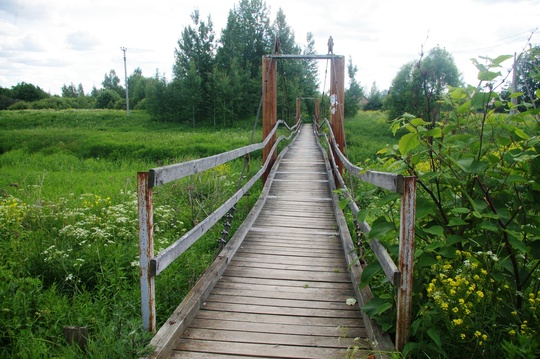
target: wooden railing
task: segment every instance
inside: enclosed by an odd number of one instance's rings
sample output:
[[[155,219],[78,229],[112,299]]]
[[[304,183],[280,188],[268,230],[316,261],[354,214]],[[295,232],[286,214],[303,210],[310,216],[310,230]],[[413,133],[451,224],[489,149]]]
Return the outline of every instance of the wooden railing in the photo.
[[[138,172],[138,211],[141,299],[143,324],[146,329],[154,332],[156,328],[155,289],[155,277],[159,274],[217,223],[222,217],[230,211],[233,207],[267,170],[280,141],[289,140],[299,131],[299,118],[295,126],[290,127],[282,120],[278,121],[263,142],[250,145],[224,153],[205,158],[152,169],[147,172]],[[168,247],[158,254],[154,256],[153,196],[153,187],[186,177],[210,169],[258,150],[266,149],[269,154],[260,170],[242,187],[222,205],[202,221]],[[291,131],[289,137],[281,136],[274,142],[276,132],[278,127],[283,124]]]
[[[329,121],[325,119],[315,127],[320,137],[324,138],[330,153],[329,158],[334,176],[344,194],[348,199],[348,206],[356,220],[359,210],[346,185],[339,168],[343,166],[352,176],[383,189],[401,194],[400,230],[399,243],[399,268],[394,262],[385,248],[378,239],[371,239],[369,243],[387,278],[398,289],[396,335],[395,349],[401,351],[407,342],[410,334],[412,303],[413,270],[414,258],[415,221],[416,203],[416,177],[406,177],[396,174],[373,171],[367,171],[352,164],[343,154],[337,143]],[[359,295],[362,299],[364,306],[371,298],[371,291],[360,291]],[[371,229],[368,223],[356,221],[362,233],[369,233]],[[325,124],[328,129],[329,135],[319,132]],[[356,256],[352,261],[358,261]]]

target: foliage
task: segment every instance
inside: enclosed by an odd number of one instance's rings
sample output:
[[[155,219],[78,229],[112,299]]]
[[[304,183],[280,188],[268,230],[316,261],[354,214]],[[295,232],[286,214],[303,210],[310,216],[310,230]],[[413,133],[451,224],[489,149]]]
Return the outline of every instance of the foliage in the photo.
[[[540,216],[539,125],[532,110],[510,115],[497,113],[492,106],[506,105],[494,91],[497,86],[493,82],[500,74],[501,63],[511,57],[501,56],[495,59],[485,58],[487,65],[473,61],[479,70],[480,87],[450,87],[448,92],[441,91],[440,106],[444,111],[425,111],[430,120],[407,114],[393,122],[392,131],[401,135],[398,144],[379,151],[384,169],[418,177],[415,268],[413,340],[404,351],[416,357],[501,357],[501,353],[518,355],[512,351],[519,346],[523,357],[538,357],[540,348],[532,340],[540,331],[538,296],[540,288]],[[385,195],[378,191],[366,193],[374,202],[365,215],[374,220],[370,237],[376,236],[386,244],[392,254],[396,254],[397,225],[399,196]],[[439,90],[428,91],[428,98]]]
[[[534,46],[522,53],[519,58],[516,65],[517,77],[517,92],[522,93],[522,103],[532,105],[536,108],[540,108],[540,102],[537,96],[535,96],[536,91],[540,90],[540,71],[538,70],[540,67],[540,46]]]
[[[108,74],[104,74],[104,80],[102,81],[102,85],[104,90],[110,90],[115,92],[121,97],[125,95],[125,91],[123,87],[120,85],[120,80],[116,73],[114,69],[111,69]]]
[[[117,92],[110,89],[104,89],[99,91],[96,99],[95,108],[100,109],[113,109],[117,108],[117,103],[123,99]]]
[[[63,85],[61,90],[62,96],[63,97],[73,98],[85,96],[84,91],[82,84],[79,84],[77,88],[74,84],[74,83],[69,84],[71,85]]]
[[[222,152],[248,142],[250,133],[246,130],[210,131],[153,122],[147,114],[134,110],[129,118],[122,111],[84,110],[77,111],[3,111],[0,117],[0,226],[0,357],[60,357],[64,358],[109,357],[137,358],[146,355],[151,334],[141,328],[137,250],[136,172],[181,159]],[[158,250],[175,240],[233,192],[240,172],[241,160],[197,175],[193,178],[157,188],[154,192],[156,244]],[[163,323],[214,257],[220,229],[218,225],[215,231],[202,239],[156,280],[158,323]],[[63,326],[88,326],[89,340],[85,351],[64,341]],[[257,196],[246,197],[238,206],[233,227],[239,224]],[[249,175],[260,167],[256,163]]]
[[[345,96],[344,113],[345,117],[350,117],[355,116],[360,108],[360,102],[363,96],[363,90],[358,82],[357,82],[355,77],[358,70],[357,66],[353,64],[352,59],[350,56],[348,63],[347,70],[349,78],[349,88],[345,92]]]
[[[421,58],[418,62],[411,62],[404,65],[393,80],[389,94],[385,101],[385,108],[389,113],[389,119],[392,120],[400,116],[404,113],[409,113],[424,119],[429,122],[435,121],[434,116],[439,110],[437,104],[441,97],[446,91],[447,86],[458,86],[461,82],[459,73],[451,54],[444,49],[439,47],[431,49],[425,59]]]
[[[374,81],[373,83],[369,93],[367,97],[368,101],[369,102],[365,105],[364,105],[362,109],[366,111],[374,111],[381,110],[383,106],[383,101],[385,96],[383,92],[378,89],[376,84]]]
[[[211,81],[216,47],[215,34],[213,29],[213,25],[210,15],[206,21],[201,21],[198,9],[194,11],[191,16],[195,29],[190,26],[185,27],[178,42],[178,49],[175,50],[176,61],[173,68],[174,77],[176,80],[185,82],[181,85],[185,93],[190,91],[190,97],[185,106],[189,107],[189,113],[193,116],[184,116],[187,117],[194,117],[196,113],[192,113],[192,107],[197,109],[197,117],[206,118],[211,114],[212,105],[213,85]]]
[[[38,86],[29,83],[21,82],[11,88],[11,97],[16,100],[21,101],[25,101],[30,102],[35,101],[49,97],[49,95]]]

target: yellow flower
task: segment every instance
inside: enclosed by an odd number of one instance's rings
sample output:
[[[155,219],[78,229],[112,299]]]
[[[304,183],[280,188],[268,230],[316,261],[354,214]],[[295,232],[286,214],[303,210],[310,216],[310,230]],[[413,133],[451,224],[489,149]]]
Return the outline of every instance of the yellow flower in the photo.
[[[458,300],[460,304],[464,304],[464,302],[465,302],[463,298],[461,298]]]
[[[479,337],[483,334],[479,331],[475,331],[474,335],[476,336],[474,337]]]
[[[511,330],[507,333],[512,336],[515,336],[516,334],[515,330],[511,329],[513,330]]]
[[[459,311],[460,310],[456,307],[455,307],[451,310],[455,313],[458,313]]]
[[[483,333],[482,338],[485,342],[486,341],[488,337],[486,336],[488,335],[484,334]]]
[[[483,275],[487,275],[487,271],[484,269],[482,269],[481,272]]]
[[[454,325],[459,325],[463,324],[463,320],[460,318],[458,319],[454,319],[453,322]]]
[[[465,310],[466,315],[472,314],[470,313],[472,312],[468,309]]]
[[[462,333],[460,336],[463,341],[464,339],[465,341],[466,335]]]
[[[478,291],[475,293],[479,296],[477,297],[484,298],[484,293],[482,291]]]
[[[512,311],[511,314],[515,316],[518,314],[517,311]]]

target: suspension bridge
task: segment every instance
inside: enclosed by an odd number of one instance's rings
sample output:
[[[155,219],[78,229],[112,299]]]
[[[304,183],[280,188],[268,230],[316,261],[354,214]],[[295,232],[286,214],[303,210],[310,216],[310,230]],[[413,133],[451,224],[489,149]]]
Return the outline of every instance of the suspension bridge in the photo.
[[[344,142],[343,117],[344,79],[344,57],[336,55],[295,56],[275,54],[263,57],[262,100],[263,141],[211,157],[153,169],[138,173],[139,235],[143,324],[150,331],[157,332],[151,342],[153,349],[150,358],[343,358],[355,349],[355,357],[388,357],[392,351],[400,351],[408,340],[411,316],[412,272],[414,240],[415,178],[388,173],[365,171],[351,164],[343,154]],[[397,297],[396,335],[393,340],[376,325],[360,308],[373,298],[369,286],[359,286],[364,263],[359,258],[336,192],[339,187],[341,195],[349,198],[349,206],[354,218],[359,211],[341,177],[344,171],[376,186],[401,194],[400,251],[397,266],[377,239],[372,239],[369,243],[390,282],[396,287]],[[156,255],[153,248],[153,188],[160,185],[203,171],[259,150],[263,151],[263,167],[219,208],[169,247]],[[156,328],[155,306],[156,296],[154,283],[158,275],[214,225],[229,214],[239,200],[260,177],[265,182],[262,192],[250,213],[183,301],[160,328]],[[330,120],[320,119],[317,101],[313,123],[301,124],[299,100],[297,104],[296,126],[289,127],[290,137],[276,136],[278,127],[287,124],[277,120],[276,61],[297,59],[325,59],[331,62]],[[358,232],[370,232],[369,224],[355,221]],[[291,141],[278,155],[278,143],[285,140]]]

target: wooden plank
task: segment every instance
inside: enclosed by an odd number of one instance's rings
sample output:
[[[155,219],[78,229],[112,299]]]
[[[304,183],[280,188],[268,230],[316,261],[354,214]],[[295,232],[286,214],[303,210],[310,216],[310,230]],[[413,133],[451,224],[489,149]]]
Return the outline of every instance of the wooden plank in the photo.
[[[199,340],[218,341],[230,343],[234,342],[241,343],[266,344],[279,345],[288,345],[323,348],[338,348],[345,349],[355,344],[352,338],[334,336],[290,334],[272,333],[262,333],[246,331],[239,331],[241,325],[235,330],[218,330],[202,328],[191,328],[183,334],[185,339]]]
[[[341,272],[347,273],[347,269],[344,264],[340,263],[334,266],[315,266],[306,261],[300,263],[292,264],[284,264],[264,262],[246,261],[239,259],[234,259],[230,264],[238,267],[242,267],[261,268],[273,270],[273,269],[290,270],[294,270],[316,272],[326,272],[331,271],[336,273]]]
[[[206,300],[206,304],[211,302],[222,303],[255,305],[263,307],[280,307],[291,308],[314,309],[330,310],[353,311],[358,311],[358,307],[347,305],[346,300],[340,301],[320,301],[312,300],[290,299],[276,298],[272,297],[270,292],[269,297],[254,296],[246,297],[237,295],[212,293]]]
[[[251,242],[244,243],[241,250],[251,251],[249,250],[258,251],[264,251],[268,253],[272,251],[277,254],[286,253],[290,255],[299,253],[304,255],[306,251],[306,248],[298,248],[294,243],[277,246],[273,243],[269,242]],[[338,258],[342,253],[340,253],[339,249],[317,248],[311,248],[307,254],[311,256],[336,257]]]
[[[258,254],[242,252],[235,255],[233,261],[252,262],[270,263],[279,264],[294,264],[303,265],[301,264],[309,265],[313,267],[332,267],[330,268],[338,267],[343,265],[343,261],[339,258],[334,259],[313,257],[301,257],[280,255]]]
[[[287,358],[337,358],[344,357],[346,353],[346,349],[336,349],[292,346],[263,344],[239,343],[231,343],[215,341],[189,340],[182,340],[176,349],[188,352],[193,351],[204,352],[208,352],[212,353],[217,351],[220,353],[236,355],[245,355],[258,357]],[[178,354],[174,358],[190,358],[189,353],[183,354]]]
[[[303,280],[274,279],[262,278],[254,278],[246,277],[230,276],[224,273],[222,277],[220,282],[236,283],[259,284],[264,284],[270,286],[274,285],[287,287],[308,288],[317,288],[332,289],[344,290],[351,289],[351,283],[335,282],[326,282]]]
[[[337,336],[347,338],[365,337],[367,334],[364,328],[350,328],[331,326],[290,325],[266,323],[257,323],[230,321],[203,319],[198,318],[193,321],[190,328],[200,328],[224,330],[238,330],[238,328],[245,332],[273,333],[277,333],[295,335],[310,335],[315,337],[320,336]]]
[[[292,252],[294,253],[287,253],[283,251],[277,251],[272,248],[260,248],[254,247],[244,246],[238,250],[241,253],[252,253],[272,255],[286,255],[299,257],[310,258],[316,257],[323,258],[335,258],[335,259],[339,258],[339,254],[335,253],[336,254],[332,254],[326,253],[327,254],[319,253],[310,253],[303,250],[297,251]]]
[[[207,319],[225,321],[236,321],[252,323],[264,323],[290,325],[325,326],[324,327],[330,326],[348,328],[364,328],[362,321],[357,318],[346,318],[303,316],[279,315],[257,313],[235,312],[228,311],[208,310],[202,307],[197,316],[198,319]]]
[[[212,293],[216,295],[229,295],[232,293],[239,296],[243,296],[246,298],[264,298],[285,299],[296,300],[336,302],[339,303],[346,303],[346,300],[354,296],[354,292],[350,291],[340,291],[311,288],[297,288],[302,291],[290,291],[291,287],[265,286],[228,285],[224,284],[222,285],[218,285],[214,288]]]
[[[348,273],[320,272],[312,272],[285,270],[268,270],[255,268],[249,269],[241,267],[231,266],[224,274],[228,276],[237,276],[257,278],[274,279],[307,281],[338,282],[350,283],[350,279]]]

